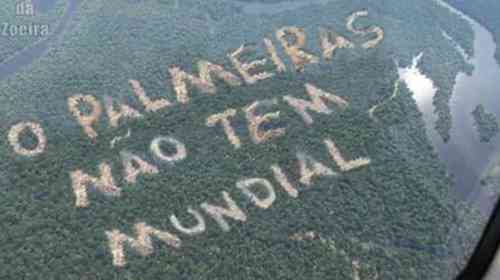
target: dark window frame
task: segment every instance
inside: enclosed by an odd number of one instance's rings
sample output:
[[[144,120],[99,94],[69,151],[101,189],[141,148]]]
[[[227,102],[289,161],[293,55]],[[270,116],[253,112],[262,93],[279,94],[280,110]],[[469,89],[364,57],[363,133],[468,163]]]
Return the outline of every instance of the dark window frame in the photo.
[[[466,267],[457,278],[457,280],[480,280],[486,277],[491,265],[495,259],[496,255],[500,248],[500,201],[498,201],[481,239],[474,252],[467,266]]]

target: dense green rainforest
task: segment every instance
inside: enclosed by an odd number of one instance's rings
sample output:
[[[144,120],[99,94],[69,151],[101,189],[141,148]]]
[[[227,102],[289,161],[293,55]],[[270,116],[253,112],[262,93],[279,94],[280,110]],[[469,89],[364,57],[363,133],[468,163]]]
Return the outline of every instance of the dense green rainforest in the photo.
[[[487,112],[483,105],[478,105],[472,113],[479,136],[481,142],[490,142],[490,140],[498,134],[499,129],[495,114]]]
[[[474,210],[456,200],[450,179],[427,138],[422,117],[410,92],[404,84],[397,84],[397,65],[409,65],[413,57],[424,51],[420,67],[440,87],[435,101],[440,118],[437,126],[446,140],[451,121],[448,103],[456,74],[471,69],[453,45],[458,42],[468,53],[472,54],[473,34],[469,24],[430,0],[324,1],[273,14],[246,14],[240,4],[233,1],[82,0],[72,27],[47,54],[22,72],[0,82],[0,159],[0,227],[0,279],[357,279],[434,279],[451,279],[462,266],[480,232],[474,225],[462,226],[462,220],[479,215]],[[208,60],[236,73],[226,56],[244,43],[257,43],[257,53],[246,58],[252,60],[266,55],[261,45],[264,37],[272,38],[289,70],[253,85],[232,88],[217,80],[218,93],[210,96],[190,87],[190,104],[173,106],[154,113],[142,112],[144,117],[111,129],[104,114],[95,129],[99,136],[92,142],[68,111],[68,97],[78,94],[91,94],[101,102],[108,96],[138,109],[142,106],[134,96],[128,80],[139,80],[150,97],[175,99],[167,68],[174,64],[189,72],[197,73],[196,63],[201,59]],[[115,229],[134,237],[134,224],[144,222],[158,229],[174,232],[168,219],[174,213],[187,224],[196,222],[185,210],[207,202],[223,205],[221,191],[229,192],[248,217],[245,223],[228,219],[231,230],[225,233],[208,217],[204,235],[193,237],[181,235],[184,245],[177,250],[154,238],[154,252],[145,258],[131,248],[126,249],[127,266],[115,268],[105,232]],[[309,83],[349,101],[348,107],[328,115],[311,113],[315,123],[308,127],[296,112],[281,102],[270,110],[280,110],[280,118],[268,126],[287,129],[285,135],[259,145],[251,143],[242,108],[258,100],[281,98],[286,95],[306,99],[304,83]],[[356,43],[358,47],[337,50],[332,60],[306,66],[303,73],[296,73],[274,36],[275,30],[283,26],[303,27],[307,35],[307,51],[319,56],[318,27],[329,27]],[[290,174],[290,179],[300,190],[299,198],[291,198],[274,182],[277,198],[271,208],[264,210],[256,207],[235,188],[235,182],[242,178],[263,177],[272,180],[270,164],[278,164]],[[110,162],[116,182],[122,189],[121,197],[107,197],[98,192],[89,192],[90,205],[86,208],[75,208],[75,196],[71,187],[70,172],[79,169],[97,176],[99,162]],[[48,143],[46,152],[33,158],[22,157],[14,153],[7,139],[10,127],[25,120],[39,121],[45,131]],[[175,137],[185,144],[189,152],[187,158],[174,166],[156,162],[148,152],[150,141],[159,135]],[[384,29],[385,39],[374,49],[364,49],[358,46],[367,39],[347,32],[344,21],[353,11],[367,10],[369,15],[358,20],[355,26],[377,25]],[[136,185],[122,179],[123,170],[118,152],[127,150],[158,166],[159,172],[153,176],[139,176]],[[220,129],[205,126],[207,117],[228,108],[238,108],[234,123],[243,144],[240,149],[233,149]],[[309,188],[298,182],[297,152],[307,153],[340,175],[314,178]],[[333,139],[346,158],[370,157],[369,166],[349,172],[341,172],[329,156],[322,141],[327,138]],[[315,239],[299,241],[290,237],[302,232],[314,232]],[[130,128],[130,136],[111,149],[109,143],[114,137],[125,135]],[[26,134],[24,145],[35,145]],[[454,38],[455,43],[445,38],[443,32]],[[368,110],[381,103],[371,116]]]

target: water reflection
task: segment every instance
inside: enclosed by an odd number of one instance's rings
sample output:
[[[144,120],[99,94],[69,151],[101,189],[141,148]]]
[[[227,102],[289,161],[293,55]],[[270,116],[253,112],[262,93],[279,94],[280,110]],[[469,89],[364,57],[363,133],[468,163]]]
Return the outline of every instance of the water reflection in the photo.
[[[434,82],[419,71],[418,64],[424,53],[414,58],[412,65],[404,68],[399,68],[399,75],[413,93],[416,102],[424,117],[428,134],[441,159],[445,162],[449,173],[454,177],[456,190],[459,197],[473,201],[478,201],[483,211],[488,213],[495,199],[486,197],[480,190],[479,181],[482,174],[500,153],[500,142],[497,136],[489,143],[481,143],[477,132],[473,124],[473,119],[471,113],[477,105],[483,104],[487,111],[495,113],[500,118],[500,79],[500,68],[494,58],[496,47],[493,37],[485,28],[467,16],[443,2],[437,1],[462,17],[470,23],[475,33],[474,50],[474,56],[466,60],[475,66],[471,76],[464,73],[459,74],[456,78],[456,83],[450,104],[453,126],[451,132],[451,139],[448,143],[444,143],[434,129],[436,119],[432,99],[436,92]],[[461,46],[457,45],[458,51]]]
[[[428,111],[423,115],[428,115],[432,114],[432,100],[437,90],[435,86],[433,81],[423,74],[418,67],[418,65],[424,53],[420,53],[417,57],[413,58],[413,62],[411,66],[403,68],[398,67],[399,76],[406,84],[413,94],[413,97],[417,103],[418,107],[421,111]]]
[[[475,68],[471,76],[465,74],[461,74],[457,76],[455,91],[451,101],[451,107],[453,118],[454,126],[451,132],[454,145],[450,145],[445,151],[449,157],[458,152],[462,153],[464,158],[469,162],[469,168],[475,181],[470,183],[470,186],[462,186],[471,189],[469,195],[470,199],[476,199],[481,198],[481,194],[478,188],[479,178],[487,167],[499,155],[500,142],[498,138],[493,138],[490,143],[480,143],[478,135],[474,128],[471,113],[478,104],[483,104],[486,110],[496,114],[497,118],[500,116],[500,99],[498,95],[500,92],[500,67],[494,59],[496,45],[492,36],[485,28],[475,22],[471,22],[476,36],[474,44],[475,56],[470,60]],[[484,206],[486,201],[481,205]]]
[[[398,70],[401,81],[403,81],[413,94],[413,98],[414,98],[420,111],[422,112],[424,121],[426,125],[426,132],[434,147],[437,148],[441,141],[441,139],[434,127],[437,120],[437,116],[434,112],[433,99],[437,91],[433,81],[428,77],[422,73],[418,66],[424,53],[420,53],[419,55],[413,58],[412,65],[405,67],[400,67],[398,64]]]

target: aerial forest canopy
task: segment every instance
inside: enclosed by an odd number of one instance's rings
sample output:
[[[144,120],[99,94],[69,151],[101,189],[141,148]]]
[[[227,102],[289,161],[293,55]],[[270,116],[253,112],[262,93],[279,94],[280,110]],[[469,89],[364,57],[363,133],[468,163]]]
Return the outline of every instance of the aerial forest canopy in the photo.
[[[497,14],[500,9],[500,2],[495,0],[477,0],[473,1],[455,0],[446,0],[449,4],[457,8],[473,18],[480,23],[486,27],[493,35],[497,44],[497,50],[495,54],[496,59],[500,65],[500,50],[498,46],[498,42],[500,42],[500,16]]]
[[[410,65],[414,57],[423,52],[419,67],[437,86],[434,104],[439,117],[435,127],[446,142],[451,125],[449,103],[457,73],[471,71],[457,44],[470,56],[473,52],[473,31],[467,22],[433,0],[338,1],[271,1],[187,0],[177,1],[91,0],[78,2],[78,9],[59,38],[42,57],[18,73],[0,80],[1,185],[0,278],[13,279],[120,279],[428,279],[452,279],[469,254],[478,233],[461,226],[462,213],[468,206],[457,203],[451,180],[426,136],[424,122],[410,91],[399,79],[398,66]],[[450,237],[449,232],[462,232],[461,241]]]
[[[497,135],[499,130],[498,123],[494,114],[486,111],[482,105],[478,105],[472,113],[474,120],[475,125],[477,129],[479,136],[481,142],[490,142],[492,138]]]

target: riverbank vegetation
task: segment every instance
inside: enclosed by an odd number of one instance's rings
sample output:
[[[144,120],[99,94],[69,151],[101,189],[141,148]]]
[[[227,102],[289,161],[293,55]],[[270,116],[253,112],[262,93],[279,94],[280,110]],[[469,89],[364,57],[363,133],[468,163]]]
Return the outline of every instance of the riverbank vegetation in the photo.
[[[495,56],[500,65],[500,16],[497,14],[500,9],[500,2],[496,0],[477,0],[473,1],[451,0],[446,0],[449,4],[464,12],[464,13],[473,18],[482,25],[484,26],[492,33],[497,44],[497,50]]]
[[[443,29],[468,51],[472,52],[472,32],[466,22],[431,1],[392,0],[381,6],[375,1],[334,1],[268,15],[244,14],[239,6],[227,1],[158,1],[82,0],[70,32],[43,57],[25,71],[0,82],[0,115],[5,125],[0,128],[0,135],[8,135],[7,128],[23,119],[39,120],[46,131],[47,153],[29,160],[16,156],[6,141],[0,143],[1,170],[0,209],[3,215],[0,236],[0,279],[55,279],[62,274],[68,279],[159,279],[163,278],[222,279],[353,279],[353,259],[362,278],[379,275],[379,279],[444,279],[452,279],[456,271],[448,272],[449,264],[458,257],[451,247],[449,232],[460,226],[460,215],[451,180],[427,138],[422,117],[408,89],[401,83],[396,91],[394,82],[398,79],[396,60],[402,65],[410,64],[413,57],[424,51],[422,67],[441,89],[437,96],[438,110],[446,112],[455,74],[468,68],[462,56],[442,34]],[[68,98],[76,94],[91,94],[98,97],[109,96],[137,107],[142,106],[134,97],[128,80],[137,79],[151,98],[167,97],[175,101],[175,93],[168,89],[168,65],[176,65],[189,72],[197,72],[196,64],[201,58],[232,69],[226,54],[246,43],[255,43],[266,37],[272,38],[275,29],[284,26],[299,26],[307,32],[307,50],[320,54],[316,38],[318,27],[334,27],[339,34],[348,34],[344,19],[355,10],[369,10],[369,16],[357,22],[360,26],[377,25],[384,29],[385,40],[375,49],[354,48],[337,50],[331,62],[322,61],[316,65],[306,65],[303,73],[287,72],[256,84],[232,88],[220,83],[217,94],[209,97],[195,90],[188,105],[169,108],[134,121],[127,127],[109,128],[103,120],[95,126],[99,137],[95,142],[90,141],[67,110]],[[191,221],[185,205],[199,205],[206,201],[220,202],[220,191],[229,191],[248,215],[246,223],[231,227],[231,232],[222,233],[212,221],[207,221],[207,230],[203,238],[187,238],[183,249],[174,250],[155,239],[155,253],[145,258],[127,250],[128,266],[114,269],[105,232],[114,229],[134,236],[133,225],[142,221],[171,232],[168,216],[174,214],[187,223]],[[291,107],[280,107],[280,121],[276,125],[286,129],[286,135],[261,145],[252,144],[243,114],[235,117],[235,130],[246,145],[234,150],[220,131],[205,125],[207,117],[230,108],[241,108],[257,100],[280,98],[287,95],[305,99],[304,83],[311,83],[348,101],[348,108],[328,115],[311,113],[315,122],[309,128]],[[86,209],[75,208],[69,173],[78,168],[97,175],[99,163],[106,160],[114,167],[120,167],[119,151],[134,152],[153,162],[145,150],[157,135],[173,136],[184,141],[190,156],[175,166],[162,165],[155,177],[139,176],[135,187],[120,178],[117,183],[125,186],[119,200],[92,193],[92,204]],[[340,176],[319,178],[296,200],[281,192],[271,208],[263,211],[235,192],[233,183],[243,178],[270,177],[269,164],[274,163],[293,172],[292,182],[298,186],[296,152],[305,152],[335,169],[327,154],[319,148],[326,137],[332,138],[347,158],[370,157],[370,166]],[[328,239],[327,243],[290,240],[289,236],[302,232],[319,232]],[[109,144],[118,135],[129,135],[111,148]],[[369,109],[378,104],[384,104],[373,111],[376,120],[370,118]],[[119,178],[123,170],[115,168],[114,177]],[[362,39],[353,35],[349,39],[356,43]],[[465,228],[469,234],[483,229]],[[256,53],[249,60],[266,54]],[[286,58],[281,47],[278,54]]]
[[[496,199],[500,194],[500,157],[495,157],[491,162],[485,170],[484,174],[482,175],[480,183],[483,190],[491,197]]]
[[[483,105],[478,105],[472,113],[475,123],[476,128],[478,132],[481,142],[490,142],[490,140],[498,134],[499,130],[499,126],[495,114],[486,111]]]

